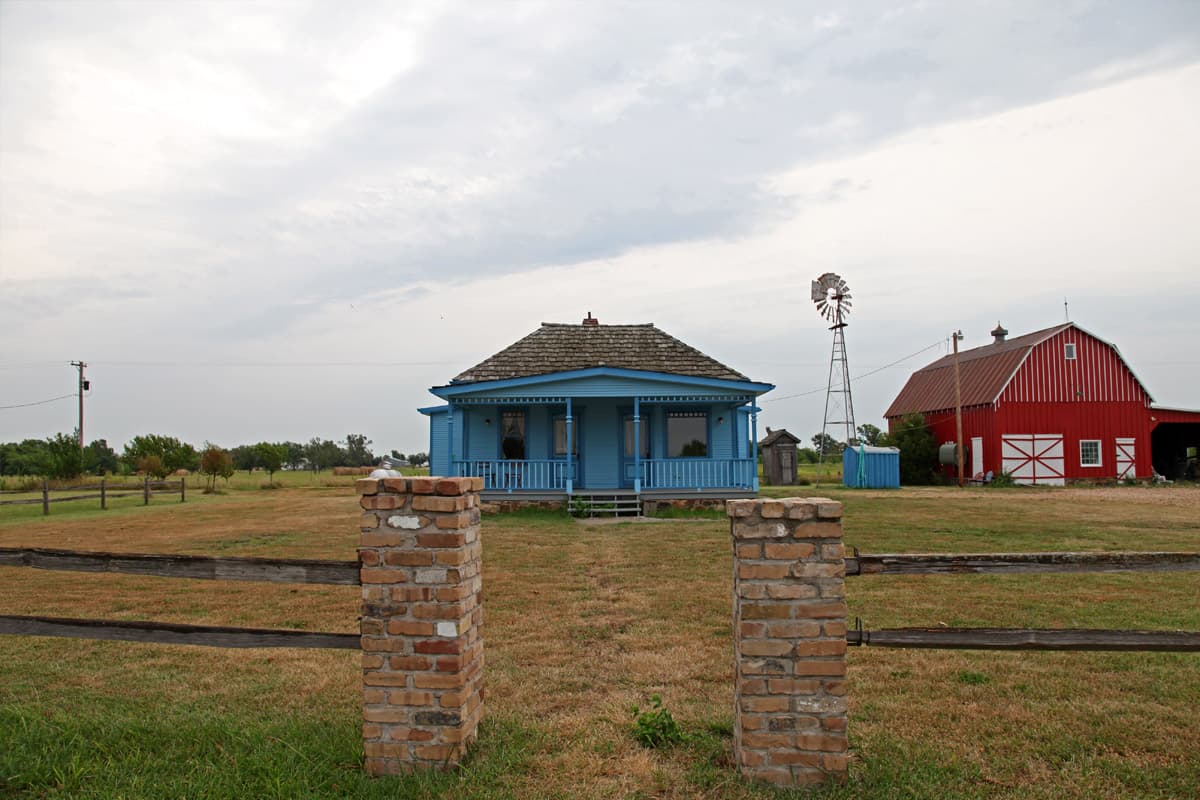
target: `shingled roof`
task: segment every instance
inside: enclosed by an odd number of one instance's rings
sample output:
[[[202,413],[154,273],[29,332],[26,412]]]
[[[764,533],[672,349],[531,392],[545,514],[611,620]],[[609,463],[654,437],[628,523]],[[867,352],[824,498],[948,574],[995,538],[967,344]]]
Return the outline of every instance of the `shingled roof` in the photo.
[[[600,367],[606,367],[745,382],[750,379],[650,324],[619,325],[542,323],[539,329],[453,378],[452,383],[466,383],[510,379]]]
[[[959,353],[960,384],[963,407],[990,404],[996,400],[1032,348],[1067,328],[1072,327],[1072,323],[1066,323],[1008,340],[971,349]],[[953,355],[949,354],[913,373],[913,374],[885,413],[884,418],[955,408]]]

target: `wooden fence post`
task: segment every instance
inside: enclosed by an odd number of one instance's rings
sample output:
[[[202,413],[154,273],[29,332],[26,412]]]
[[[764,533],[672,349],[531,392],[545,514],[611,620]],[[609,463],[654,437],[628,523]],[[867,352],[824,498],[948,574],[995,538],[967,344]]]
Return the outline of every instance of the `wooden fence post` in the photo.
[[[180,502],[182,503],[186,502],[186,487],[185,483],[186,479],[185,477],[180,477]]]
[[[105,511],[107,507],[106,502],[106,477],[101,477],[100,486],[100,491],[101,509]]]
[[[482,544],[479,537],[481,478],[397,478],[357,480],[362,505],[360,548],[362,595],[361,637],[363,680],[363,737],[366,771],[373,775],[394,774],[418,768],[446,769],[457,764],[475,737],[482,714],[481,561]]]
[[[45,515],[49,515],[50,511],[49,491],[48,486],[48,480],[44,478],[42,487],[43,513]]]
[[[842,504],[822,498],[774,500],[735,500],[727,502],[734,550],[733,612],[735,652],[735,698],[734,759],[742,776],[788,786],[844,781],[847,775],[846,623],[844,547],[842,541]]]
[[[144,494],[144,505],[148,505],[150,500],[150,479],[148,475],[144,477],[143,496]]]

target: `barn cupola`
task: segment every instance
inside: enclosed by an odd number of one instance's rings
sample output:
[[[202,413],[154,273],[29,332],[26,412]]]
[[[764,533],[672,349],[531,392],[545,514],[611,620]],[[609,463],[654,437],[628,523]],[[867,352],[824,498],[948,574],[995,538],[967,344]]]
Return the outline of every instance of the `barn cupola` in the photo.
[[[1009,331],[1003,328],[998,321],[996,328],[991,331],[991,334],[994,338],[994,344],[999,344],[1005,342],[1007,336]]]

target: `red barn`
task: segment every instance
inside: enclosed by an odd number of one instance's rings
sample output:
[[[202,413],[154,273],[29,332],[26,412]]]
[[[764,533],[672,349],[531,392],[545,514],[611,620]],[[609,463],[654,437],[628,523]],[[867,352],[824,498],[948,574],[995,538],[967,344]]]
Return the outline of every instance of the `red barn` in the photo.
[[[1152,476],[1152,469],[1174,478],[1195,467],[1196,446],[1200,439],[1200,412],[1155,408],[1149,393],[1113,346],[1070,322],[1012,339],[997,325],[994,343],[959,353],[965,472],[977,478],[1006,471],[1020,483],[1062,485],[1069,481]],[[939,444],[956,440],[954,356],[948,355],[915,372],[885,413],[892,431],[904,415],[921,412]]]

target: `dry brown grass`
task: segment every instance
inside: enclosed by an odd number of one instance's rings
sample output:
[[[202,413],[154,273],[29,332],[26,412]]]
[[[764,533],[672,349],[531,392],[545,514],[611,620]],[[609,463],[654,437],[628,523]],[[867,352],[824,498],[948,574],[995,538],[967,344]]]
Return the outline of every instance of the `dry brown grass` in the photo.
[[[762,797],[715,768],[699,783],[694,752],[644,750],[629,737],[630,706],[657,692],[690,731],[731,720],[730,554],[727,523],[684,521],[587,527],[543,515],[484,518],[486,679],[488,712],[547,732],[533,766],[507,785],[513,796],[616,797]],[[1199,783],[1200,658],[1194,655],[996,653],[862,649],[849,656],[854,772],[877,782],[924,764],[953,787],[947,795],[1074,798],[1154,796],[1153,781],[1165,779],[1168,792]],[[865,552],[1051,549],[1200,549],[1200,492],[1121,489],[1018,492],[931,490],[877,493],[823,491],[847,502],[847,540]],[[215,649],[7,637],[0,671],[46,700],[73,690],[195,703],[219,709],[269,708],[358,714],[357,655],[337,651]],[[1168,575],[853,578],[849,586],[851,612],[875,627],[932,623],[1200,629],[1195,573]],[[0,526],[0,544],[99,550],[353,559],[356,540],[357,502],[344,490],[281,490],[72,518]],[[357,588],[178,580],[5,569],[3,613],[132,619],[337,631],[355,631]],[[896,792],[924,780],[900,775]],[[886,783],[873,796],[890,796]]]

